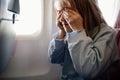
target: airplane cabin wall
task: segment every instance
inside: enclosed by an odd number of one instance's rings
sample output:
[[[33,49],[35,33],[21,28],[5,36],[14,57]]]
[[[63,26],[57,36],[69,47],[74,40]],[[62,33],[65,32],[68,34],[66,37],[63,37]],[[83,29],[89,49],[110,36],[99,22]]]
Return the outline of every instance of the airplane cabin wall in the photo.
[[[22,78],[24,80],[24,78],[27,80],[26,77],[30,80],[29,77],[38,78],[44,80],[58,80],[60,76],[60,69],[59,65],[54,65],[50,64],[49,60],[48,59],[48,48],[49,42],[51,39],[52,35],[57,29],[58,28],[52,29],[55,25],[53,19],[56,17],[50,15],[54,15],[52,10],[53,8],[53,1],[51,0],[43,0],[44,2],[44,19],[43,17],[44,22],[42,30],[38,37],[34,39],[19,39],[16,37],[14,52],[13,51],[11,59],[6,69],[0,76],[1,80],[2,78],[13,79]]]

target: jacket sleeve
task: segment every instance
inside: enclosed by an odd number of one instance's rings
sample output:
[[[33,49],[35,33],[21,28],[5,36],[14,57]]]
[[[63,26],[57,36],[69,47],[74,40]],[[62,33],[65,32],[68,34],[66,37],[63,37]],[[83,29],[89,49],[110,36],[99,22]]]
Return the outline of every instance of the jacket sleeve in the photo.
[[[90,77],[88,78],[92,77],[91,78],[96,76],[100,71],[104,71],[104,69],[105,69],[109,66],[112,61],[112,58],[117,59],[118,59],[117,53],[115,52],[114,52],[116,47],[114,46],[115,40],[115,35],[113,31],[114,30],[112,30],[108,28],[109,29],[104,29],[97,35],[96,39],[92,40],[90,37],[86,36],[86,34],[84,30],[82,30],[78,32],[73,32],[68,34],[68,47],[73,63],[74,66],[77,72],[85,78]]]
[[[64,60],[65,49],[67,49],[65,47],[66,45],[64,41],[64,39],[60,40],[59,40],[55,38],[53,38],[50,42],[48,52],[49,59],[51,63],[56,64],[62,64]]]

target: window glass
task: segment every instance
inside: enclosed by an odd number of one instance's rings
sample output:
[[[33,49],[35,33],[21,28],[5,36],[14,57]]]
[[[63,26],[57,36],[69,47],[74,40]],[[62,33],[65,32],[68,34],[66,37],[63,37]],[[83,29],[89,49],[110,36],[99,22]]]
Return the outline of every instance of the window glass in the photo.
[[[18,21],[15,22],[15,24],[14,28],[16,35],[23,35],[21,36],[30,35],[35,35],[39,33],[40,33],[42,26],[42,11],[43,13],[42,6],[42,0],[19,0],[20,2],[20,14],[18,15],[17,16]]]
[[[105,19],[109,26],[110,25],[112,28],[115,22],[115,17],[114,13],[115,7],[115,0],[98,0],[98,4],[103,14],[104,19]]]

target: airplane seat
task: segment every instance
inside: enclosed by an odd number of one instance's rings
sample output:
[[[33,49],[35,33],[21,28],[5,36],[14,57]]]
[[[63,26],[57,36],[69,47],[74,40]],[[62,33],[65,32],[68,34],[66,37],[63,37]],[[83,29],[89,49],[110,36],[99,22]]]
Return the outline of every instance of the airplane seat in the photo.
[[[117,34],[116,36],[116,40],[118,48],[119,54],[120,56],[120,9],[118,13],[118,14],[114,27]]]
[[[9,28],[11,27],[10,26],[2,25],[3,24],[1,21],[0,25],[1,23],[0,28],[0,73],[2,73],[6,68],[8,64],[13,53],[14,46],[15,40],[15,34],[13,30]],[[5,22],[4,24],[6,24]]]
[[[9,62],[11,57],[12,57],[13,51],[13,49],[16,47],[14,46],[15,40],[15,34],[13,28],[12,29],[15,19],[15,14],[19,14],[20,12],[19,0],[11,0],[8,4],[7,0],[2,0],[0,6],[2,3],[5,4],[0,7],[3,8],[3,14],[7,14],[7,10],[13,13],[13,17],[11,18],[14,18],[10,20],[6,18],[7,19],[3,20],[1,18],[0,23],[0,73],[2,73],[6,68]],[[11,17],[9,14],[8,16],[6,15],[7,18],[9,15],[10,19]],[[2,14],[1,16],[4,18],[4,17]],[[4,10],[5,8],[5,12]]]
[[[108,78],[104,80],[120,80],[120,59],[118,60],[114,63],[111,64],[113,65],[109,67],[109,71],[107,72],[108,76]],[[115,35],[116,38],[115,43],[117,43],[117,46],[116,44],[118,52],[119,59],[120,57],[120,31],[119,31],[116,29],[114,29],[116,33],[116,37]]]
[[[114,29],[116,33],[116,42],[117,46],[118,50],[117,48],[118,52],[120,58],[120,9],[118,15],[118,16],[115,23],[114,28]],[[116,68],[111,74],[111,80],[120,80],[120,60],[119,60],[116,66]]]
[[[120,55],[120,31],[116,31],[117,35],[116,36],[116,41],[118,49],[119,57]]]

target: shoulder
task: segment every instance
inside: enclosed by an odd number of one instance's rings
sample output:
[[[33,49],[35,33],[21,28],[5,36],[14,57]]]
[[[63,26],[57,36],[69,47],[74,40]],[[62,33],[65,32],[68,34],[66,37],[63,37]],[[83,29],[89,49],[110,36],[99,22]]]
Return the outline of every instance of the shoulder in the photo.
[[[96,36],[94,40],[101,39],[112,39],[110,38],[114,39],[116,35],[116,34],[115,30],[111,27],[104,23],[101,23],[100,27],[100,31],[99,32]]]
[[[101,28],[100,32],[107,32],[105,31],[115,33],[115,31],[112,27],[107,25],[108,24],[102,23],[101,22],[100,28]]]

